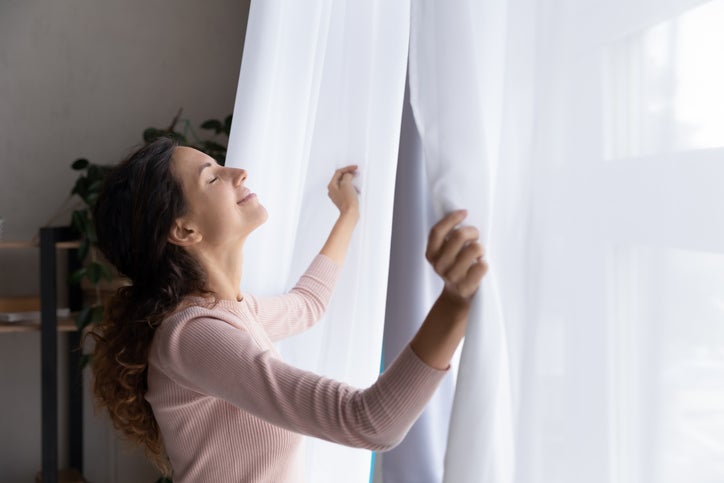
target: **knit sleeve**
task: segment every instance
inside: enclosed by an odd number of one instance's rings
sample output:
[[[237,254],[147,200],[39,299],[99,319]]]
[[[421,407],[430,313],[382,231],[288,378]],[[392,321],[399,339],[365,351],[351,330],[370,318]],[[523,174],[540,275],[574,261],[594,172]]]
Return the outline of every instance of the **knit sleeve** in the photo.
[[[276,296],[258,297],[251,294],[245,294],[250,308],[264,328],[272,341],[276,341],[303,331],[314,325],[323,315],[330,301],[341,268],[327,256],[319,254],[314,259],[306,271],[300,278],[296,285],[286,294]]]
[[[288,430],[346,445],[380,451],[390,449],[400,442],[421,412],[446,372],[435,369],[422,362],[408,345],[372,386],[364,390],[290,366],[274,356],[271,351],[261,349],[247,332],[219,319],[201,317],[174,324],[164,337],[158,353],[162,368],[170,377],[194,391],[222,399],[270,423]]]

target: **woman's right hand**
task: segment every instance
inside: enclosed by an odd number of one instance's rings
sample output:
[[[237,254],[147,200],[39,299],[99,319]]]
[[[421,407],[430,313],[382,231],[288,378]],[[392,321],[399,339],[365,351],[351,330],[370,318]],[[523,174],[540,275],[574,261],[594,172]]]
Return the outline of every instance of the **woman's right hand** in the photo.
[[[445,370],[449,368],[450,361],[465,334],[472,297],[477,290],[488,268],[487,263],[483,260],[484,249],[478,241],[479,235],[478,230],[471,226],[458,226],[464,219],[467,213],[463,209],[448,214],[435,224],[430,232],[426,253],[426,257],[436,272],[445,282],[445,288],[433,305],[419,330],[410,343],[412,349],[422,361],[434,368]]]
[[[467,215],[466,210],[459,210],[450,213],[437,222],[430,231],[427,248],[425,255],[437,274],[441,276],[446,284],[442,294],[456,302],[469,304],[488,269],[488,265],[483,258],[485,252],[483,246],[478,242],[479,236],[478,230],[472,226],[458,226]]]
[[[351,214],[358,215],[359,211],[358,193],[352,182],[356,174],[357,169],[357,165],[350,165],[336,170],[328,186],[328,195],[332,201],[339,210],[341,215]]]

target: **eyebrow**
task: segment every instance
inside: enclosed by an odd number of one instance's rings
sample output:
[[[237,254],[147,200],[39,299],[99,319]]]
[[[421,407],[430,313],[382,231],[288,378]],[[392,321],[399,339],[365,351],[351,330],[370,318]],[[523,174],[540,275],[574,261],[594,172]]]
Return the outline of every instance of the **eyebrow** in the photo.
[[[202,172],[205,168],[213,166],[212,165],[212,163],[208,162],[207,162],[203,164],[199,170],[199,176],[200,176]]]

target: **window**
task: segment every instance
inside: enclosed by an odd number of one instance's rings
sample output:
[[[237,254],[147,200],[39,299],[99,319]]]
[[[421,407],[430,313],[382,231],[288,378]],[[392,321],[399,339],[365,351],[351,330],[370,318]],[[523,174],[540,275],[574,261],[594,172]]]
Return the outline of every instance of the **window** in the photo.
[[[604,70],[605,158],[610,159],[646,156],[664,152],[720,147],[724,146],[724,62],[720,60],[724,54],[724,0],[704,4],[673,19],[611,43],[604,50]]]

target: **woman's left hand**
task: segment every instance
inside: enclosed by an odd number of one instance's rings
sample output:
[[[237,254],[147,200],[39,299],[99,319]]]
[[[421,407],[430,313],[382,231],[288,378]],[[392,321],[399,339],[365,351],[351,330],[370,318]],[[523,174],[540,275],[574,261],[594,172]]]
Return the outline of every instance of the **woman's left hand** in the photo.
[[[340,212],[340,214],[359,214],[359,210],[358,193],[352,182],[356,174],[358,165],[350,165],[336,170],[328,186],[328,195]]]

